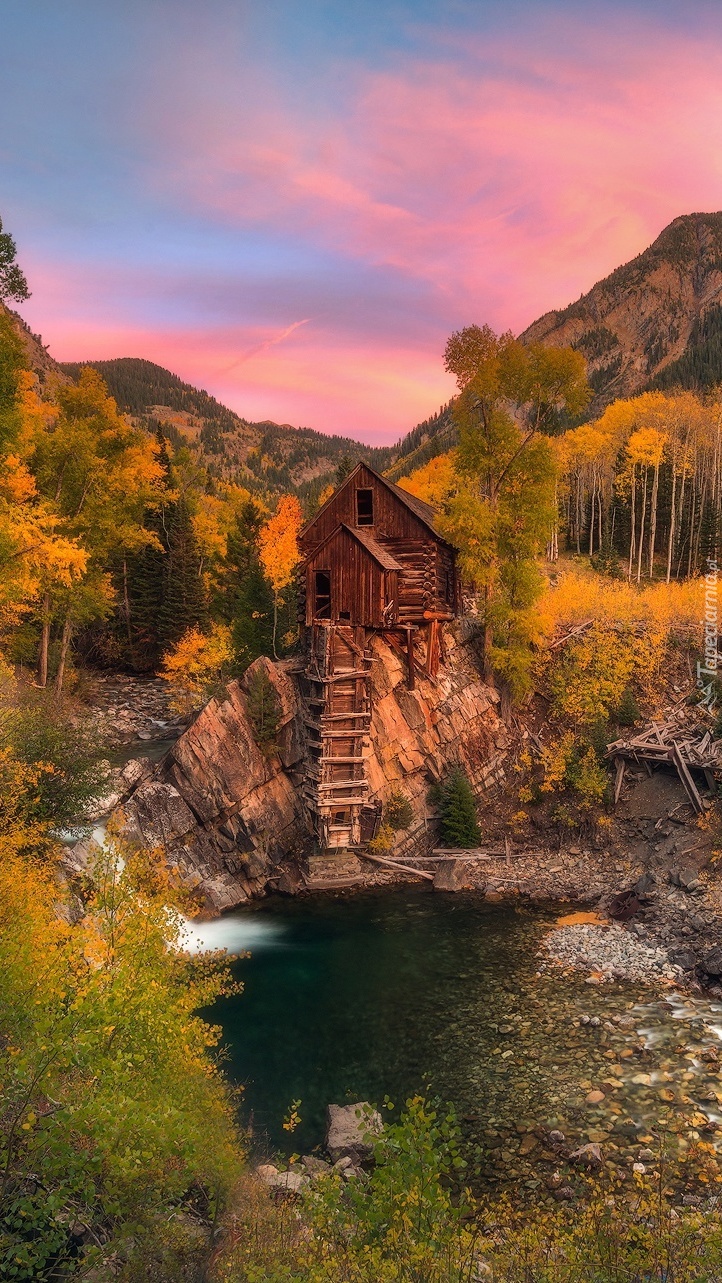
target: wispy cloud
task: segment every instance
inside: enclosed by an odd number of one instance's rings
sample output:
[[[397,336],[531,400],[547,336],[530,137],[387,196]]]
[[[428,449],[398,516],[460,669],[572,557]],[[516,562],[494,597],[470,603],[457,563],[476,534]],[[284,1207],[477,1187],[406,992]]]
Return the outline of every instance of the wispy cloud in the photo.
[[[237,366],[244,364],[273,347],[282,342],[300,327],[309,324],[311,318],[307,318],[294,322],[286,327],[282,332],[255,345],[229,365],[223,372],[228,373]]]

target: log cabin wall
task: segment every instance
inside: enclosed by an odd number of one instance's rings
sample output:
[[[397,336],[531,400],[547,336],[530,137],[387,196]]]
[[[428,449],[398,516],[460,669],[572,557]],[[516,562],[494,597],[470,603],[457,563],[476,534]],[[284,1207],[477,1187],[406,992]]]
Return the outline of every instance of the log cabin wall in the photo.
[[[324,554],[338,586],[338,603],[333,616],[372,627],[423,623],[428,614],[452,615],[456,613],[457,590],[454,551],[432,527],[433,509],[388,483],[365,465],[359,465],[302,533],[300,543],[306,558],[307,571],[323,569]],[[377,598],[376,573],[369,568],[363,569],[364,558],[357,548],[352,550],[352,535],[334,542],[346,526],[373,543],[398,565],[398,580],[394,587],[394,615],[382,614],[392,598],[388,577],[390,565],[386,565],[387,583]],[[305,620],[309,625],[314,617],[313,580],[307,572],[304,586],[306,601]],[[355,591],[343,569],[344,562],[350,555],[359,576]],[[359,491],[372,497],[361,510],[357,496]],[[319,561],[317,554],[323,546],[324,552]]]
[[[335,622],[360,623],[379,629],[384,623],[383,609],[386,604],[386,591],[385,572],[364,547],[356,541],[352,535],[342,527],[333,534],[306,562],[306,624],[310,626],[315,618],[316,588],[316,574],[329,574],[331,602],[329,619]]]

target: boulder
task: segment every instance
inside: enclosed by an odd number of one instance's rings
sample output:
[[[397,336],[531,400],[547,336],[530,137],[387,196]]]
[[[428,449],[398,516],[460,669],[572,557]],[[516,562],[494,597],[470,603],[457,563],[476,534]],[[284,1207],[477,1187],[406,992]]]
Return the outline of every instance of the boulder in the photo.
[[[100,844],[91,836],[76,843],[63,851],[60,862],[63,869],[69,876],[79,876],[86,873],[102,850]]]
[[[463,890],[467,882],[465,866],[462,859],[445,860],[440,864],[434,878],[433,886],[436,891],[457,892]]]
[[[309,1184],[309,1177],[294,1171],[279,1172],[273,1179],[268,1181],[272,1188],[276,1190],[289,1193],[298,1194]]]
[[[712,976],[722,976],[722,946],[717,946],[703,956],[701,964],[706,973]]]
[[[347,1106],[329,1105],[327,1109],[327,1124],[325,1146],[334,1163],[343,1158],[349,1158],[352,1163],[368,1162],[373,1156],[373,1140],[380,1135],[383,1129],[383,1124],[380,1114],[367,1102],[359,1102]]]
[[[579,1166],[592,1170],[596,1170],[602,1167],[603,1162],[601,1150],[599,1145],[595,1143],[590,1143],[580,1147],[572,1152],[569,1157],[569,1161]]]
[[[127,795],[152,774],[153,768],[152,763],[146,758],[133,758],[126,762],[120,772],[120,779],[123,795]]]
[[[194,828],[196,824],[195,816],[176,788],[169,784],[154,779],[145,783],[138,788],[125,810],[126,826],[131,835],[142,841],[146,846],[167,848]]]
[[[260,1179],[269,1185],[273,1185],[279,1174],[278,1168],[272,1164],[268,1163],[258,1165],[255,1170]]]

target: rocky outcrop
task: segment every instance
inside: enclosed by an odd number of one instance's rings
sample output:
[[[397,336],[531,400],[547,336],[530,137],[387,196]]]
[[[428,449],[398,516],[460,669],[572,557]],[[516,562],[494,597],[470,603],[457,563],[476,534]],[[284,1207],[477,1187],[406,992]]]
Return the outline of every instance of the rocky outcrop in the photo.
[[[230,682],[225,699],[212,699],[171,749],[150,778],[142,781],[123,806],[124,824],[130,835],[147,846],[163,848],[170,863],[208,909],[220,912],[246,902],[252,895],[262,893],[283,860],[301,850],[305,831],[304,817],[295,786],[302,753],[297,689],[286,667],[261,658],[252,666],[243,682]],[[279,710],[278,752],[266,756],[257,743],[247,703],[248,681],[257,670],[264,669],[276,691]]]
[[[294,893],[305,884],[298,869],[311,852],[310,828],[300,790],[305,762],[305,731],[297,672],[292,663],[258,659],[242,681],[229,683],[225,698],[211,700],[151,774],[139,778],[123,802],[124,823],[130,835],[147,846],[163,848],[169,862],[208,910],[221,913],[271,889]],[[367,762],[372,801],[384,802],[391,792],[401,791],[411,803],[413,820],[393,854],[427,847],[435,841],[434,813],[427,796],[431,785],[443,777],[450,763],[460,763],[479,793],[503,781],[509,734],[499,714],[499,694],[482,681],[476,660],[474,630],[460,621],[445,633],[445,661],[434,679],[418,675],[415,690],[408,690],[406,661],[379,636],[373,639],[371,673],[373,715]],[[279,710],[278,751],[265,756],[257,742],[247,701],[249,683],[261,668],[275,687]]]
[[[475,625],[462,619],[444,631],[445,659],[435,679],[419,676],[414,690],[408,690],[405,660],[377,636],[372,643],[375,660],[371,669],[373,715],[367,775],[374,799],[382,801],[393,791],[400,790],[412,804],[414,819],[402,842],[396,845],[394,857],[435,840],[434,809],[427,800],[430,786],[442,779],[452,762],[461,765],[478,795],[504,782],[510,733],[500,714],[498,691],[482,682],[475,643]]]

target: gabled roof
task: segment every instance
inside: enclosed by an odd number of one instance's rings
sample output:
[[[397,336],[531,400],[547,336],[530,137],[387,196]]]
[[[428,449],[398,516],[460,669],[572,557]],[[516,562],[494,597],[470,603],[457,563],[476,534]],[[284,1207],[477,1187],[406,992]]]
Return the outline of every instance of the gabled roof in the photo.
[[[382,545],[364,529],[351,527],[345,523],[341,523],[342,527],[356,539],[377,561],[385,570],[401,570],[402,566],[392,555],[390,551]]]
[[[363,530],[354,528],[344,523],[339,523],[314,550],[313,557],[317,556],[320,551],[342,531],[349,535],[362,546],[367,553],[375,559],[382,569],[399,571],[404,568],[398,563],[389,551],[370,535]]]
[[[352,481],[358,471],[363,467],[390,491],[441,541],[449,543],[440,533],[435,526],[436,511],[431,505],[411,494],[379,473],[367,463],[360,461],[348,476],[301,531],[301,539],[336,497],[343,488]]]

